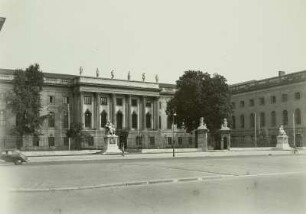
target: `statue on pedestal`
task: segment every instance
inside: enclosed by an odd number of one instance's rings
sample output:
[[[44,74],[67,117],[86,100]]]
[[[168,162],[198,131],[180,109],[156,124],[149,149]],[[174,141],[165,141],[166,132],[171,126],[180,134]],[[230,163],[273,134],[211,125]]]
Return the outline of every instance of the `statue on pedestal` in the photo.
[[[200,123],[198,129],[207,129],[207,127],[205,123],[204,122],[204,117],[201,117],[200,119]]]
[[[115,135],[115,128],[113,124],[108,120],[105,126],[106,130],[106,133],[104,134],[109,135]]]
[[[221,126],[221,130],[229,130],[228,123],[226,118],[224,118],[223,123]]]
[[[283,126],[282,124],[279,128],[279,136],[287,136],[285,131],[283,127]]]

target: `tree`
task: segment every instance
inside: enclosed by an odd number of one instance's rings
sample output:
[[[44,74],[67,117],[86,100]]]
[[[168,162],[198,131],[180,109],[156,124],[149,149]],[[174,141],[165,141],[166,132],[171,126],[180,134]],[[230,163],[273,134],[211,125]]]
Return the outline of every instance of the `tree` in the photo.
[[[66,133],[66,136],[73,139],[75,143],[75,148],[77,149],[81,149],[81,142],[85,139],[90,137],[90,134],[86,132],[83,131],[83,124],[81,123],[71,123],[70,128]]]
[[[184,122],[188,132],[189,132],[197,128],[199,124],[199,118],[203,116],[208,127],[211,131],[215,131],[220,128],[221,125],[224,118],[230,119],[230,115],[232,111],[230,101],[230,91],[225,79],[222,75],[214,74],[211,78],[210,74],[199,71],[185,71],[184,75],[179,78],[176,83],[176,87],[177,89],[173,98],[168,103],[166,112],[171,117],[175,112],[177,115],[177,123]]]
[[[22,137],[25,135],[38,135],[43,121],[47,116],[40,116],[41,104],[41,98],[40,94],[42,90],[43,82],[44,84],[42,71],[40,69],[38,64],[34,64],[29,66],[26,70],[17,69],[14,74],[13,84],[13,88],[8,97],[7,98],[8,107],[16,116],[16,125],[13,127],[12,132],[13,134],[21,137],[21,144],[22,144]],[[18,148],[22,145],[16,145]]]

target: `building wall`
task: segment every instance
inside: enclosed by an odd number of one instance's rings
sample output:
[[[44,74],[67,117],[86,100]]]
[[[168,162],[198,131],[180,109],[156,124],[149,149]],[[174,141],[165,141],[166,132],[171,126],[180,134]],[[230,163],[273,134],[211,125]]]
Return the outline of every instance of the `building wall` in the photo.
[[[64,127],[64,117],[68,112],[68,104],[63,101],[69,99],[70,122],[80,122],[85,124],[85,115],[88,110],[92,114],[90,127],[83,127],[93,138],[93,144],[85,144],[85,148],[96,148],[104,145],[105,130],[101,123],[101,112],[106,111],[108,120],[117,126],[116,116],[119,111],[123,114],[122,130],[118,130],[118,135],[127,135],[127,143],[136,148],[163,148],[171,146],[170,142],[174,136],[177,145],[180,141],[180,146],[195,147],[194,136],[185,132],[185,130],[172,127],[172,121],[169,121],[166,113],[167,103],[173,96],[175,92],[175,85],[121,80],[117,80],[56,74],[45,74],[45,85],[42,92],[42,107],[41,116],[54,112],[55,120],[54,128],[49,126],[48,119],[44,121],[38,147],[31,142],[25,145],[30,149],[45,149],[49,148],[64,149],[68,148],[66,136],[67,127]],[[295,127],[302,136],[303,145],[306,145],[305,139],[306,115],[306,72],[298,72],[289,75],[234,85],[231,86],[232,94],[231,102],[235,105],[233,115],[235,122],[235,127],[231,123],[232,135],[239,135],[239,144],[251,145],[254,140],[254,127],[250,125],[250,113],[256,113],[257,128],[267,132],[273,129],[273,135],[277,134],[278,127],[283,124],[282,115],[283,110],[288,110],[288,123],[284,128],[288,130],[292,129],[293,113],[298,108],[301,112],[301,123]],[[0,115],[3,119],[0,126],[1,146],[9,142],[15,143],[10,136],[10,131],[15,122],[15,117],[6,107],[5,96],[12,88],[11,82],[13,71],[5,70],[0,70],[0,87],[1,91],[0,102]],[[137,113],[137,128],[132,128],[132,112]],[[146,113],[151,114],[151,129],[146,127]],[[260,126],[260,113],[265,113],[265,126]],[[276,125],[271,124],[271,111],[276,113]],[[107,105],[101,104],[101,97],[107,98]],[[91,102],[86,105],[84,97],[91,97]],[[244,115],[244,127],[241,126],[240,115]],[[287,101],[282,101],[283,94],[287,94]],[[117,98],[122,99],[122,105],[117,104]],[[131,104],[133,99],[137,100],[136,107]],[[270,102],[273,95],[276,99],[275,103]],[[54,138],[54,144],[50,145],[50,138]],[[254,100],[254,105],[250,106],[250,100]],[[141,143],[136,140],[136,138],[142,138]],[[296,93],[300,94],[299,100],[296,97]],[[240,104],[244,100],[244,107]],[[261,99],[265,100],[263,105]],[[150,105],[145,104],[150,101]]]

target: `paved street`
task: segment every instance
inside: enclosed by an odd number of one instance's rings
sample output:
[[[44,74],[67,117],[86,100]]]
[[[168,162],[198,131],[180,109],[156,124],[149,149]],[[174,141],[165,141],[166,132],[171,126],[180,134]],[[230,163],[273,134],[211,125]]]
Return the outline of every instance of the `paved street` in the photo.
[[[202,213],[206,211],[210,213],[304,213],[306,209],[305,203],[306,197],[306,155],[287,155],[284,156],[220,157],[190,158],[126,160],[97,160],[82,162],[31,163],[19,166],[8,165],[0,167],[2,184],[6,184],[7,192],[1,192],[6,196],[6,213]]]

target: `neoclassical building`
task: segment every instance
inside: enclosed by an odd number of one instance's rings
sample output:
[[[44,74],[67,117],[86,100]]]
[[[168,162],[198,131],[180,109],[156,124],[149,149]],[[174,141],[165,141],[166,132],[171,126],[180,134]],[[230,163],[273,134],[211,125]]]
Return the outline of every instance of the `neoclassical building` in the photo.
[[[25,141],[23,149],[35,150],[56,149],[69,149],[69,141],[66,136],[66,132],[72,122],[83,124],[83,129],[92,136],[84,141],[80,147],[89,149],[104,148],[105,127],[108,120],[114,124],[121,143],[128,149],[136,149],[171,148],[173,140],[178,148],[198,148],[194,133],[186,133],[183,127],[172,126],[173,121],[170,120],[166,113],[167,102],[172,98],[175,92],[175,85],[152,82],[139,81],[71,75],[44,73],[44,85],[42,93],[42,106],[41,115],[49,115],[48,119],[44,121],[40,137]],[[306,71],[287,74],[280,72],[279,76],[267,79],[231,85],[233,112],[230,125],[232,138],[232,146],[237,147],[268,146],[275,146],[278,127],[283,124],[289,136],[290,145],[306,146]],[[16,117],[6,107],[6,93],[12,89],[12,83],[14,70],[0,69],[0,147],[13,147],[17,144],[15,137],[9,134],[16,121]],[[72,141],[70,145],[72,149],[76,147]]]
[[[48,119],[43,123],[41,136],[23,145],[24,149],[46,149],[50,148],[61,149],[68,149],[68,139],[66,136],[66,132],[72,122],[78,123],[82,123],[84,131],[88,132],[92,137],[82,143],[81,148],[100,148],[104,146],[105,126],[108,121],[112,122],[116,128],[116,133],[120,138],[120,143],[125,143],[126,147],[131,149],[148,148],[164,148],[171,147],[174,136],[178,147],[195,147],[194,136],[185,132],[185,130],[174,127],[166,114],[167,101],[171,99],[175,91],[175,86],[170,84],[165,84],[154,82],[137,81],[116,79],[58,74],[44,73],[44,85],[42,93],[42,108],[41,115],[49,115]],[[1,98],[0,105],[1,123],[0,130],[2,147],[14,144],[15,138],[9,134],[16,121],[15,115],[6,109],[5,97],[8,91],[12,89],[13,70],[0,69],[0,78]]]
[[[297,147],[306,146],[306,71],[297,72],[288,74],[280,70],[278,76],[257,81],[251,81],[239,84],[231,85],[232,96],[231,100],[234,111],[232,117],[232,135],[235,139],[233,143],[236,146],[249,146],[253,145],[258,146],[274,146],[276,143],[276,138],[278,134],[278,127],[283,124],[289,137],[289,142],[293,147],[294,143]]]

